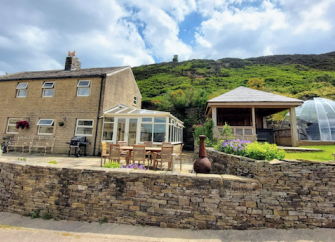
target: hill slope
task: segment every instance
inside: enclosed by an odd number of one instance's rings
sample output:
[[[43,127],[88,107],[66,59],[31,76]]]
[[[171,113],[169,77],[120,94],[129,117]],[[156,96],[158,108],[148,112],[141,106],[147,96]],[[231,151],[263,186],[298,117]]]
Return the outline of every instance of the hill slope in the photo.
[[[273,92],[302,99],[308,99],[315,96],[323,96],[331,99],[335,99],[335,58],[335,52],[325,53],[327,54],[313,55],[278,55],[244,59],[232,58],[224,58],[216,61],[212,60],[193,60],[176,63],[171,62],[140,66],[132,68],[143,97],[143,108],[157,109],[162,110],[169,111],[185,122],[185,128],[184,137],[191,138],[190,132],[193,124],[198,124],[204,121],[204,108],[208,98],[214,97],[240,86],[245,86],[250,78],[263,78],[265,81],[266,91]]]

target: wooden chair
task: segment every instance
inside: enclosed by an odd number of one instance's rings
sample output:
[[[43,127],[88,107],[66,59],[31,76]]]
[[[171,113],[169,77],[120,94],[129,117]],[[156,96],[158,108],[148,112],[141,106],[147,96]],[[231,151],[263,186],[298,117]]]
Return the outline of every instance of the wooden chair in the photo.
[[[133,145],[133,164],[135,164],[135,160],[136,162],[137,160],[139,165],[141,161],[143,161],[143,165],[145,165],[145,161],[149,160],[147,158],[146,160],[146,154],[145,145]],[[148,167],[149,165],[149,161],[148,162]]]
[[[178,155],[175,157],[175,160],[179,160],[180,162],[180,171],[182,171],[182,151],[184,144],[181,144],[180,149],[176,150],[178,149],[174,149],[174,153]]]
[[[127,141],[118,141],[118,145],[119,143],[121,147],[126,146],[127,146]],[[129,152],[127,151],[122,151],[121,149],[121,154],[124,155],[125,155]]]
[[[113,161],[117,161],[120,165],[120,163],[123,157],[126,161],[126,163],[127,163],[129,152],[124,156],[121,152],[121,148],[120,144],[110,144],[109,158],[111,162]]]
[[[127,146],[127,142],[125,141],[118,141],[118,144],[120,144],[120,146]]]
[[[144,141],[145,148],[146,147],[153,147],[153,141]],[[150,166],[151,164],[152,158],[151,151],[147,151],[146,154],[147,155],[149,160],[150,160]]]
[[[158,147],[169,146],[173,144],[170,142],[161,142],[163,143],[156,146]]]
[[[101,142],[101,166],[102,168],[103,161],[104,159],[104,165],[106,162],[106,158],[109,158],[109,151],[108,153],[109,149],[107,147],[107,142]]]
[[[158,157],[158,153],[154,152],[153,155],[153,169],[156,169],[157,166],[155,166],[159,164],[157,163],[160,162],[161,164],[161,171],[162,169],[162,164],[163,162],[167,162],[168,164],[168,169],[172,169],[172,159],[173,147],[171,144],[170,146],[164,145],[166,146],[162,146],[162,150]]]
[[[153,141],[144,141],[144,145],[147,147],[153,147]]]

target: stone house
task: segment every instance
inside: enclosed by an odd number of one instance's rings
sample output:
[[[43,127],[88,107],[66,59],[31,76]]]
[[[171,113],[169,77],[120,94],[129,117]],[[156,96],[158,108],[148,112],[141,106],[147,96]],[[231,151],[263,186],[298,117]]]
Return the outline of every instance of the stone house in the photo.
[[[73,57],[74,53],[70,53],[66,58],[64,70],[58,70],[31,72],[23,72],[0,76],[0,141],[5,136],[55,136],[54,153],[68,153],[68,143],[73,136],[86,136],[88,141],[92,144],[87,147],[87,155],[96,155],[99,151],[102,133],[102,118],[104,111],[116,106],[121,103],[130,107],[137,108],[141,108],[141,94],[137,85],[133,74],[131,68],[127,66],[119,67],[95,68],[81,69],[79,59]],[[16,129],[16,121],[28,121],[30,129]]]

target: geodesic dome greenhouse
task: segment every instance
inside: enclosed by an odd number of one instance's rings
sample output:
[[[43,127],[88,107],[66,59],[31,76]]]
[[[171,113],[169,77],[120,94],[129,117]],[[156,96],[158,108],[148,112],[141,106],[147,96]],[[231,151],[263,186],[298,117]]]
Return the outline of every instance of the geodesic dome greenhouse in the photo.
[[[312,100],[308,100],[303,103],[302,106],[296,108],[296,113],[298,126],[298,130],[300,135],[300,140],[330,141],[335,140],[335,102],[331,100],[317,97]],[[289,123],[290,118],[288,113],[283,121],[282,128],[289,128],[290,124]]]

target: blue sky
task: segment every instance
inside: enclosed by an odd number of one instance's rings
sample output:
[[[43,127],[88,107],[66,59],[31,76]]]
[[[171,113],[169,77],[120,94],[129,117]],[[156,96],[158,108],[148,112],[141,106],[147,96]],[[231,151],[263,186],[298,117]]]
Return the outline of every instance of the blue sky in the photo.
[[[192,59],[218,59],[226,57],[244,58],[278,54],[317,54],[335,51],[335,0],[217,0],[97,0],[93,1],[85,0],[0,0],[0,75],[22,71],[32,71],[62,69],[68,52],[75,50],[83,68],[130,65],[134,66],[171,61],[174,54],[178,54],[180,61]]]

